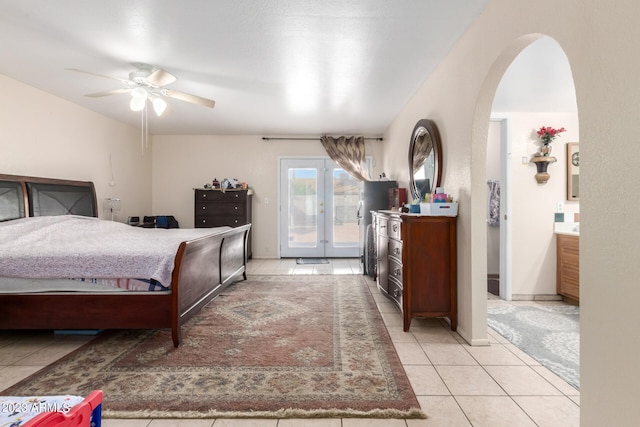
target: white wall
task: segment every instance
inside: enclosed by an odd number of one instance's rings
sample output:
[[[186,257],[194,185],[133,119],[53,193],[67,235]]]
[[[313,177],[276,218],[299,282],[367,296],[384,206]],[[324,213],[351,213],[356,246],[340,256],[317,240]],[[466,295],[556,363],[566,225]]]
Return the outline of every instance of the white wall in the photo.
[[[529,299],[534,295],[549,295],[556,294],[556,256],[554,228],[554,216],[558,203],[562,203],[568,213],[579,210],[578,202],[566,200],[566,152],[565,143],[579,141],[579,128],[577,115],[573,113],[514,113],[509,115],[512,143],[512,156],[511,160],[512,180],[512,293],[514,299]],[[548,166],[548,171],[551,176],[547,183],[541,185],[535,180],[536,166],[532,163],[522,164],[522,157],[529,159],[539,150],[540,144],[534,132],[542,126],[550,126],[555,128],[566,127],[566,131],[552,143],[552,156],[558,160]]]
[[[407,169],[396,153],[406,153],[410,131],[418,118],[431,118],[439,125],[444,143],[444,185],[461,203],[458,221],[458,284],[460,333],[473,344],[486,343],[486,143],[493,96],[504,72],[520,51],[544,33],[555,38],[567,54],[574,77],[580,121],[580,138],[567,137],[565,141],[579,140],[581,159],[581,412],[582,426],[610,425],[623,426],[635,425],[640,417],[640,408],[637,404],[637,379],[640,375],[636,354],[639,350],[637,303],[640,299],[640,265],[637,261],[640,231],[636,224],[636,213],[640,205],[640,193],[636,188],[640,175],[636,162],[640,151],[635,124],[640,113],[639,59],[636,53],[640,30],[635,18],[640,14],[640,3],[630,0],[622,0],[613,7],[598,0],[537,0],[492,0],[483,13],[416,93],[385,133],[385,170],[400,174]]]
[[[148,152],[141,156],[139,130],[105,117],[6,77],[0,75],[0,163],[0,173],[67,179],[93,181],[99,201],[100,217],[104,216],[101,205],[104,198],[121,198],[122,209],[119,215],[121,220],[125,220],[131,213],[148,211],[151,207],[151,157]],[[111,177],[110,156],[116,186],[110,186]]]
[[[194,215],[194,199],[193,188],[200,188],[214,179],[235,178],[246,183],[254,190],[252,220],[252,249],[254,258],[276,258],[278,254],[278,166],[280,158],[297,156],[328,157],[320,141],[293,140],[278,140],[264,141],[259,135],[235,136],[216,135],[202,136],[155,136],[153,143],[153,215],[168,214],[176,216],[181,226],[192,227]],[[375,159],[380,158],[383,142],[367,140],[365,152],[374,158],[374,176],[378,176],[381,171]]]

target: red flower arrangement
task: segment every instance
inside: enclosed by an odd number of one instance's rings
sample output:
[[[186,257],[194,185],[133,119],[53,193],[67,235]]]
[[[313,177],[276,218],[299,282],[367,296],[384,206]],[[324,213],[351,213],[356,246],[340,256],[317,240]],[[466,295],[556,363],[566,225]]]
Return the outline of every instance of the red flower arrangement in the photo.
[[[544,145],[550,144],[555,138],[559,136],[559,134],[567,130],[563,127],[559,129],[555,129],[551,127],[546,127],[542,126],[537,132],[538,137],[540,138]]]

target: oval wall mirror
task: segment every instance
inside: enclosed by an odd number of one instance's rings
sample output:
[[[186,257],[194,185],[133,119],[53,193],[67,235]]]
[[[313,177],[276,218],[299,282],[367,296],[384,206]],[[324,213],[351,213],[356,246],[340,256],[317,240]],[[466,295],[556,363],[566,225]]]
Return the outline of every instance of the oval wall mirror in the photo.
[[[440,136],[436,124],[431,120],[425,119],[421,119],[416,124],[411,135],[408,157],[410,174],[409,189],[413,200],[422,201],[425,195],[434,191],[437,187],[441,186],[441,173],[442,149]]]

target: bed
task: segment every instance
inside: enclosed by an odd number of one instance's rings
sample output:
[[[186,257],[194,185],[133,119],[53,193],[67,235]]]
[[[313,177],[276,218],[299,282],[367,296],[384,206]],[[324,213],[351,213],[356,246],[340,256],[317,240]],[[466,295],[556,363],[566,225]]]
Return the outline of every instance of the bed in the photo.
[[[163,285],[164,291],[148,292],[125,290],[33,291],[29,289],[8,291],[0,290],[0,329],[40,329],[73,330],[170,328],[173,342],[176,347],[181,344],[181,326],[230,284],[238,280],[246,280],[247,238],[251,223],[238,227],[222,227],[214,229],[198,229],[202,236],[182,240],[175,245],[175,253],[171,253],[171,265],[169,277]],[[89,182],[0,174],[0,225],[11,225],[7,229],[33,221],[70,220],[85,219],[87,224],[107,223],[134,231],[135,227],[98,219],[98,210],[94,184]],[[25,280],[38,281],[42,279],[30,277],[32,270],[38,270],[39,262],[23,268]],[[180,230],[139,229],[135,232],[172,233]],[[8,256],[0,252],[0,266],[6,271],[12,262],[4,262]],[[0,276],[8,276],[0,267]],[[13,270],[10,277],[16,281],[15,275]],[[81,281],[86,278],[68,277]]]

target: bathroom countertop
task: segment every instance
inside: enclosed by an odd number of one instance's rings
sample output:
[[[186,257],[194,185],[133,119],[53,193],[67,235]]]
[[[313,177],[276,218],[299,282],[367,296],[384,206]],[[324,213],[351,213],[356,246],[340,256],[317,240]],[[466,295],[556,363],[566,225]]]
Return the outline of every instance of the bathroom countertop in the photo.
[[[567,235],[580,236],[580,223],[569,223],[556,222],[554,225],[554,234],[563,234]]]

